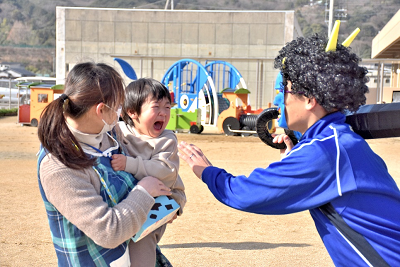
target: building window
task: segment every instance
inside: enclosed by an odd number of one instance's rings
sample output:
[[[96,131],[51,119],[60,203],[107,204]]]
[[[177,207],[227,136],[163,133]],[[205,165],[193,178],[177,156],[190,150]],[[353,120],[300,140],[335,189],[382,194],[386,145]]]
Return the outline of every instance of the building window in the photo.
[[[38,94],[38,103],[48,103],[48,94]]]
[[[392,102],[400,102],[400,91],[393,91]]]

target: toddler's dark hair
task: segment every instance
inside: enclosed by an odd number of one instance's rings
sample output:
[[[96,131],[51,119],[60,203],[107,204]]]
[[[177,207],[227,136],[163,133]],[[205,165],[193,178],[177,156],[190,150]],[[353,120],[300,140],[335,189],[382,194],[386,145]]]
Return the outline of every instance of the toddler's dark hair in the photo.
[[[158,81],[154,79],[150,78],[141,78],[132,82],[126,87],[125,92],[125,101],[123,106],[122,115],[123,120],[128,124],[132,126],[134,125],[132,120],[126,112],[135,113],[139,116],[141,113],[141,108],[149,96],[152,96],[152,99],[158,101],[166,97],[171,103],[171,96],[169,92],[168,88]]]

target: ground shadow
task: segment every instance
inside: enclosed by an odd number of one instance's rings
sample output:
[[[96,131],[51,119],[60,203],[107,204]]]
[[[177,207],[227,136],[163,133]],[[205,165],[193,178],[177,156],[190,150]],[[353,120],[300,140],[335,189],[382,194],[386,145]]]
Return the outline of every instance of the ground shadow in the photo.
[[[208,247],[215,248],[219,248],[231,250],[256,250],[271,249],[281,247],[306,247],[311,246],[310,244],[298,243],[279,243],[253,242],[236,242],[232,243],[216,242],[207,242],[203,243],[192,243],[176,244],[172,244],[160,245],[160,248],[166,248],[164,249],[173,248],[203,248]]]

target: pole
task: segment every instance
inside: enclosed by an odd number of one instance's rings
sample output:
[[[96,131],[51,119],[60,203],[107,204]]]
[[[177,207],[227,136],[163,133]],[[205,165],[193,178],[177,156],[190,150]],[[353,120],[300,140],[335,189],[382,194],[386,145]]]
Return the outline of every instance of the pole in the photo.
[[[380,77],[380,81],[379,79],[380,83],[379,85],[380,87],[380,95],[379,100],[380,98],[380,103],[383,103],[383,95],[384,79],[384,63],[381,63],[381,68]]]
[[[333,25],[333,14],[334,12],[333,8],[334,4],[334,0],[330,0],[329,16],[328,33],[328,38],[330,38],[331,33]]]
[[[259,94],[259,72],[260,62],[261,61],[257,60],[256,73],[256,109],[260,108],[259,107],[258,105],[259,103],[258,98],[260,97]]]
[[[140,58],[140,78],[144,77],[143,76],[143,58]]]
[[[271,107],[271,103],[273,103],[275,98],[275,90],[276,92],[275,87],[276,80],[274,80],[273,82],[272,80],[272,84],[271,86],[272,90],[271,99],[272,99],[268,106],[269,109]]]
[[[380,71],[381,65],[379,61],[377,71],[377,90],[376,103],[379,103],[381,101],[380,96]]]
[[[12,95],[11,90],[11,77],[9,77],[9,109],[11,109],[11,98],[12,96],[11,93]]]
[[[264,91],[263,87],[263,83],[264,73],[263,61],[261,61],[260,72],[260,88],[259,107],[262,108],[263,106],[263,98],[264,94],[263,89]]]
[[[20,96],[19,98],[20,94],[20,86],[17,86],[18,90],[17,97],[18,101],[17,102],[17,122],[20,123],[20,104],[21,106],[20,100]]]
[[[154,73],[153,72],[154,66],[153,59],[151,59],[151,73],[150,77],[153,78]]]
[[[54,75],[55,77],[56,67],[56,61],[55,52],[52,52],[53,63],[52,66],[53,70],[51,71],[53,71],[52,76]]]

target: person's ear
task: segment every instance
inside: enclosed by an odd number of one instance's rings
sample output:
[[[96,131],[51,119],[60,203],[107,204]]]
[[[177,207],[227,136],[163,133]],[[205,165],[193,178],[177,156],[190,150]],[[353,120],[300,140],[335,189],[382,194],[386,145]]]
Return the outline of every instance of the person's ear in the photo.
[[[137,113],[135,112],[127,111],[128,116],[133,120],[137,119],[138,117]]]
[[[98,116],[102,116],[104,112],[105,108],[105,104],[103,103],[98,103],[100,104],[96,104],[98,105],[94,107],[96,107],[95,110],[96,108],[96,113]]]
[[[317,102],[315,98],[310,98],[306,97],[305,99],[306,103],[306,109],[309,110],[310,110],[314,109],[317,104]]]
[[[105,103],[100,103],[95,106],[93,106],[97,115],[100,116],[103,114],[104,104]]]

